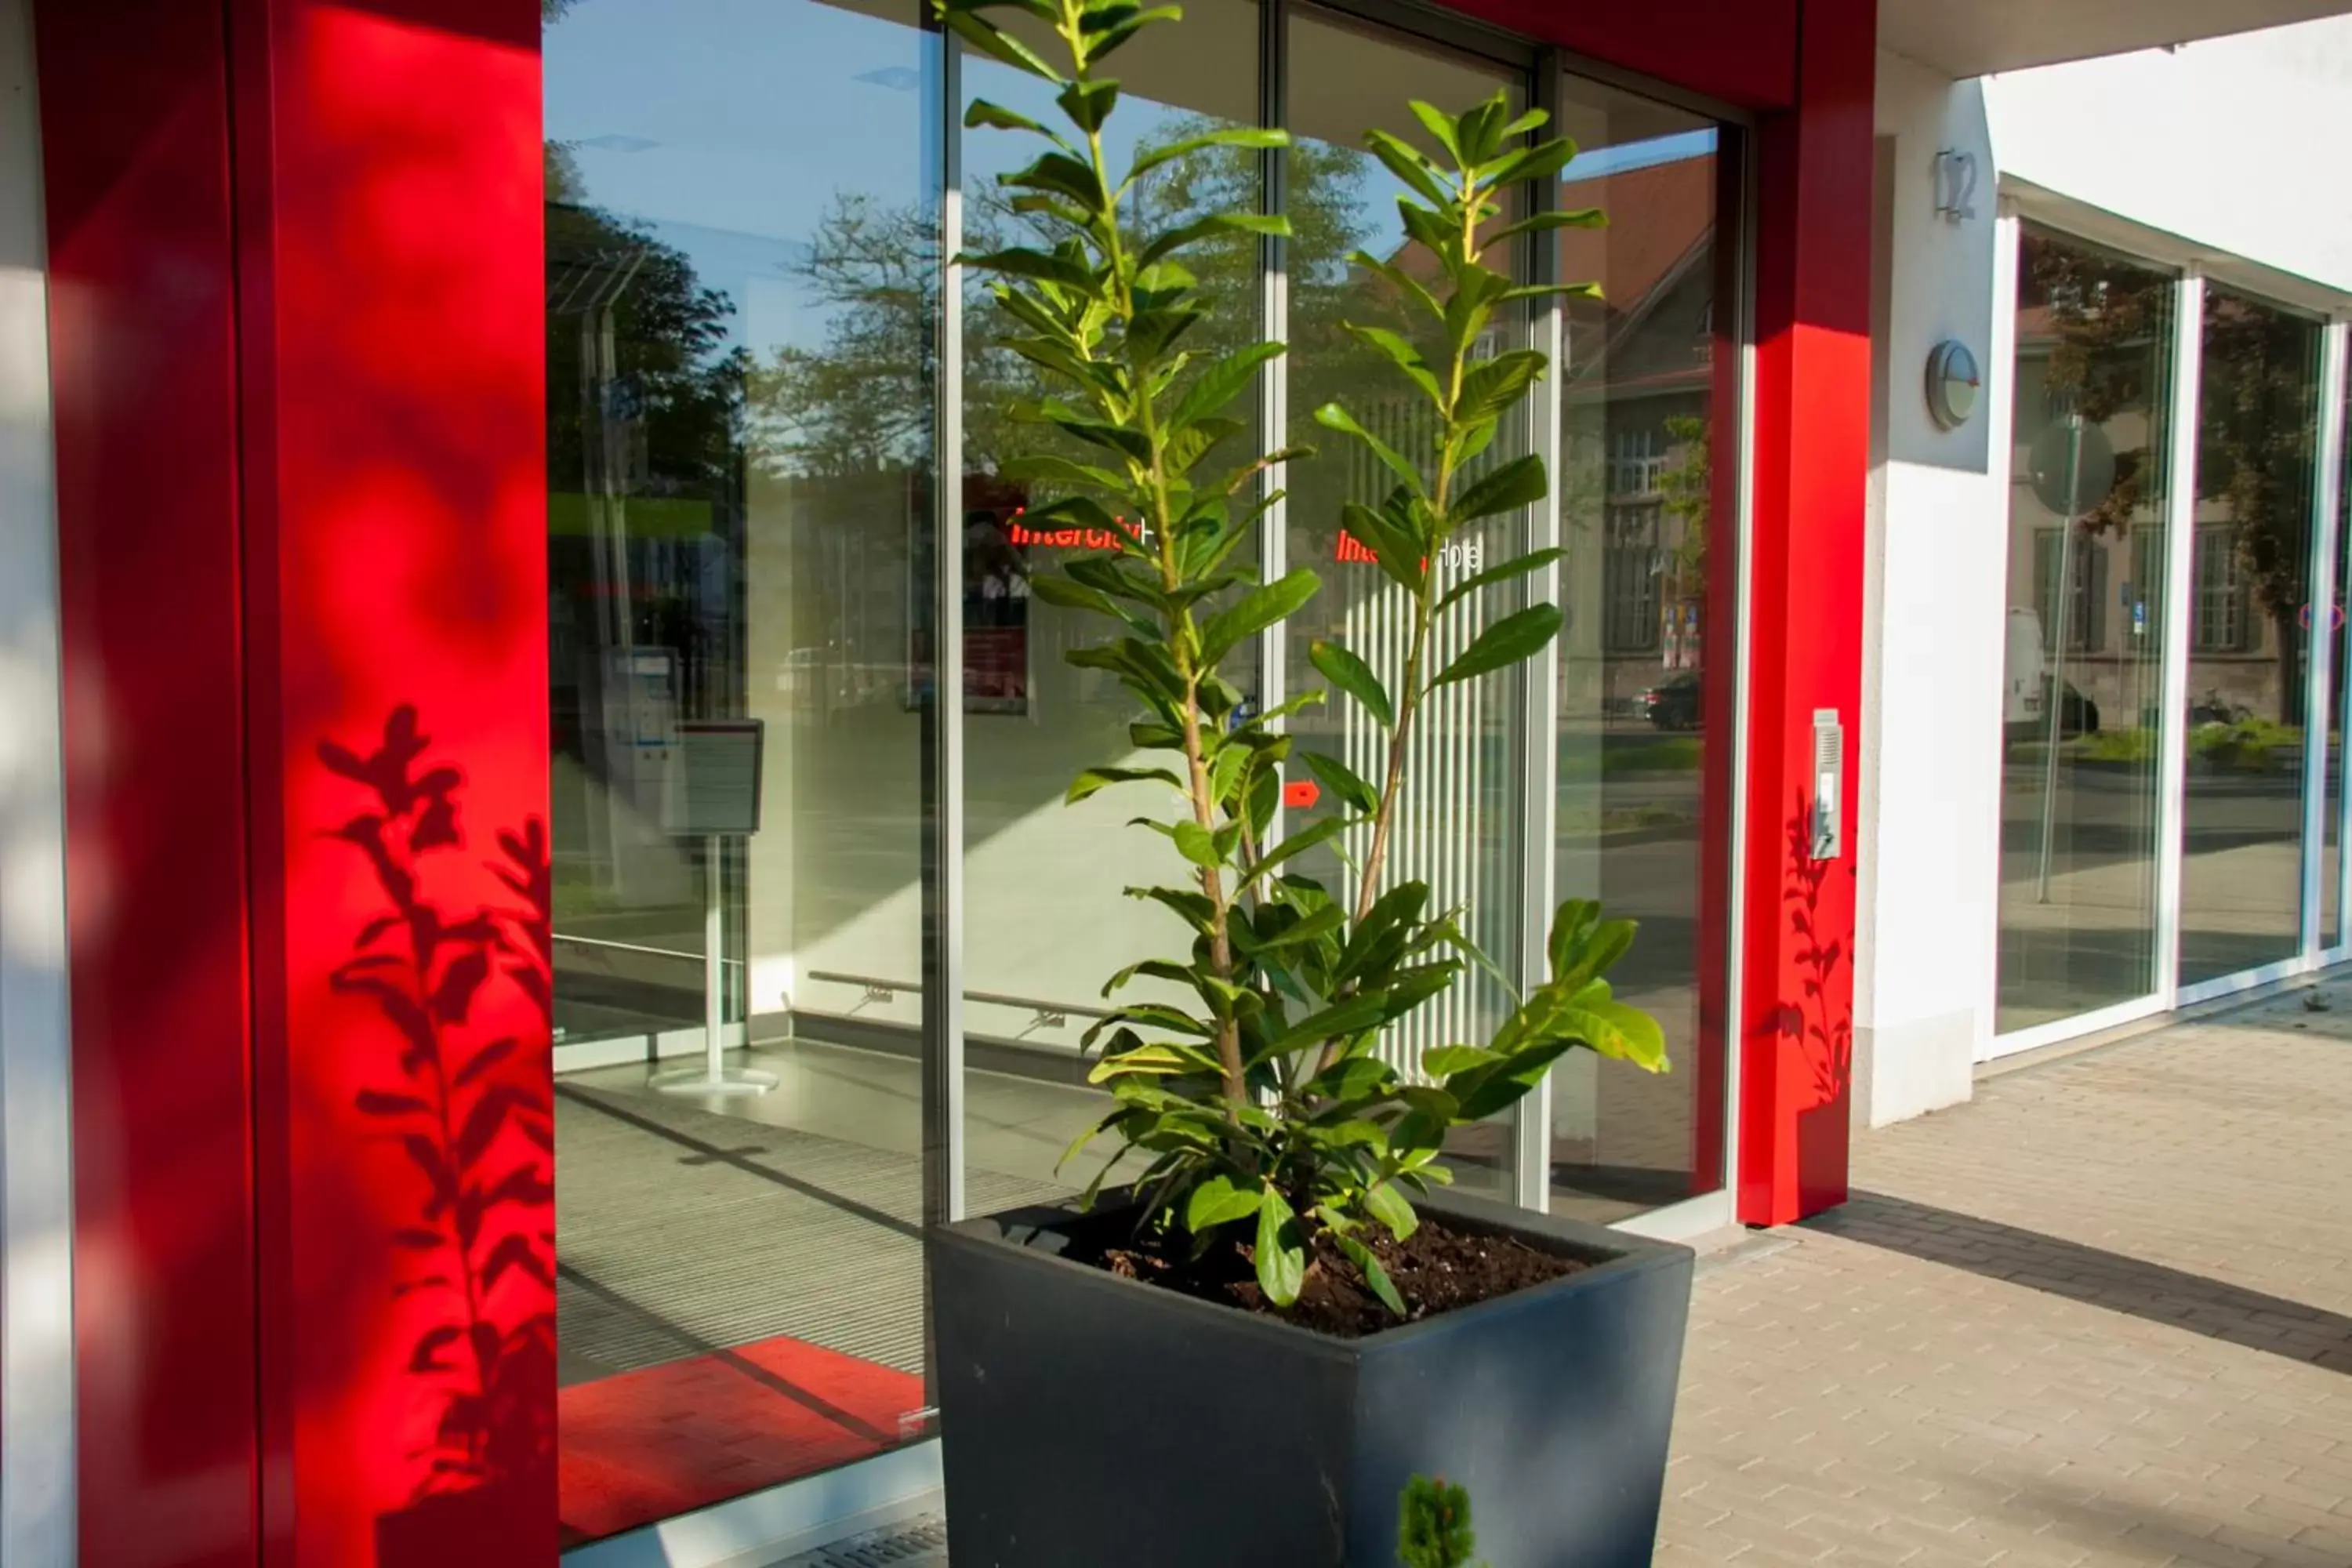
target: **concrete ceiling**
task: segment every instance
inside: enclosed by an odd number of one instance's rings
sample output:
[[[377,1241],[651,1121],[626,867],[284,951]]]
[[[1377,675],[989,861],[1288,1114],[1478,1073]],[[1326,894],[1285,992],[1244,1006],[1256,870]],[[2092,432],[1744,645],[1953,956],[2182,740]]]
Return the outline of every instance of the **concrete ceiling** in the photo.
[[[2174,44],[2352,12],[2352,0],[1880,0],[1880,44],[1957,79]]]

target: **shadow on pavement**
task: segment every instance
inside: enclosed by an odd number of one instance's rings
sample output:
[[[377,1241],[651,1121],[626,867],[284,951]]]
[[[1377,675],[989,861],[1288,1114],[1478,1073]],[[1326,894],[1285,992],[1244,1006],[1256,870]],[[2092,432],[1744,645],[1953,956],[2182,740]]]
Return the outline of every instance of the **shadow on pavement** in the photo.
[[[1801,1228],[1825,1233],[2341,1373],[2352,1373],[2352,1318],[2212,1279],[2017,1227],[1881,1194],[1855,1191],[1846,1205],[1804,1223]]]

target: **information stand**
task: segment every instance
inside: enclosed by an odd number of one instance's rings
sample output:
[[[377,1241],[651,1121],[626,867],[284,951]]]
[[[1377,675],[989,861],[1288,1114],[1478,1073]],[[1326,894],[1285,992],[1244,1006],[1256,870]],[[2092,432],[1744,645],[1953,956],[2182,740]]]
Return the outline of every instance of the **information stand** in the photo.
[[[724,1060],[725,966],[724,872],[728,839],[746,837],[759,830],[764,725],[758,720],[687,721],[678,724],[674,778],[667,795],[665,826],[675,836],[702,838],[705,847],[705,1051],[701,1065],[657,1072],[648,1081],[658,1090],[684,1095],[761,1094],[777,1086],[776,1075],[751,1068],[727,1068]]]

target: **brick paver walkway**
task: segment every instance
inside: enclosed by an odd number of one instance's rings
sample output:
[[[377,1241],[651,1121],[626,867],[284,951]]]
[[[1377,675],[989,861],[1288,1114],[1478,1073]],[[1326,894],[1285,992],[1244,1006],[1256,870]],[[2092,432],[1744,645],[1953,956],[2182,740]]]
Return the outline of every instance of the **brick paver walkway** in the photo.
[[[1856,1138],[1853,1203],[1813,1225],[1757,1238],[1704,1266],[1696,1298],[1658,1563],[1681,1568],[1709,1564],[2168,1564],[2346,1568],[2352,1561],[2352,981],[2324,986],[2330,1011],[2306,1012],[2298,994],[1980,1084],[1973,1104]]]

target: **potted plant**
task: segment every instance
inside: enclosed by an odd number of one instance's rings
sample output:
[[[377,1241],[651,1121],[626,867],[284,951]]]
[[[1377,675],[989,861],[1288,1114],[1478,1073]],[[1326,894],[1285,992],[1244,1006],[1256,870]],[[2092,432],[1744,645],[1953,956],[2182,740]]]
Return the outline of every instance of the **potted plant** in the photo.
[[[1311,690],[1262,714],[1218,670],[1230,653],[1302,606],[1319,586],[1308,570],[1265,583],[1248,564],[1255,527],[1277,498],[1261,477],[1297,451],[1222,464],[1218,449],[1250,427],[1230,412],[1281,344],[1194,359],[1184,341],[1207,310],[1184,257],[1219,233],[1284,235],[1282,218],[1224,211],[1150,227],[1126,199],[1147,167],[1204,147],[1279,148],[1281,132],[1227,129],[1109,167],[1103,128],[1119,96],[1106,58],[1176,11],[1062,0],[935,0],[944,24],[983,52],[1055,84],[1066,130],[980,101],[964,121],[1038,138],[1040,156],[1003,181],[1047,240],[970,258],[1020,333],[1006,343],[1058,388],[1022,410],[1070,445],[1006,467],[1042,493],[1032,522],[1092,530],[1116,546],[1032,583],[1037,597],[1101,616],[1110,635],[1070,658],[1117,679],[1139,701],[1133,758],[1081,773],[1070,799],[1114,787],[1153,793],[1173,808],[1138,822],[1168,840],[1172,884],[1130,890],[1181,921],[1187,952],[1139,958],[1105,984],[1115,1008],[1087,1037],[1115,1104],[1093,1131],[1117,1152],[1080,1204],[1025,1209],[934,1229],[929,1239],[951,1551],[960,1568],[1393,1564],[1400,1492],[1414,1474],[1443,1474],[1477,1491],[1484,1547],[1511,1568],[1647,1563],[1654,1536],[1689,1289],[1685,1250],[1447,1194],[1446,1134],[1509,1108],[1571,1048],[1664,1069],[1656,1021],[1612,997],[1605,976],[1634,935],[1588,901],[1563,905],[1549,932],[1549,971],[1487,1039],[1396,1059],[1395,1026],[1486,961],[1424,884],[1387,870],[1413,729],[1433,690],[1514,667],[1558,634],[1560,612],[1540,602],[1489,616],[1559,552],[1533,552],[1449,582],[1446,547],[1461,530],[1543,498],[1541,460],[1493,455],[1494,438],[1546,367],[1537,352],[1486,353],[1492,325],[1531,297],[1485,258],[1595,213],[1507,217],[1514,189],[1556,177],[1574,153],[1498,97],[1456,116],[1412,105],[1442,160],[1377,130],[1367,144],[1404,186],[1403,220],[1430,264],[1413,271],[1358,252],[1418,324],[1417,335],[1351,326],[1424,406],[1425,443],[1395,448],[1335,404],[1316,417],[1365,451],[1393,484],[1380,506],[1348,505],[1341,522],[1411,606],[1409,652],[1385,673],[1335,643],[1312,646],[1314,667],[1387,738],[1381,779],[1296,747],[1282,721],[1328,694]],[[1286,836],[1276,826],[1286,769],[1307,769],[1342,809]],[[1052,29],[1055,62],[988,19],[1003,8]],[[1345,837],[1337,886],[1305,874],[1307,852]],[[1450,617],[1485,625],[1462,653],[1434,668]],[[1129,1186],[1102,1190],[1128,1156],[1141,1157]],[[1142,978],[1177,1000],[1130,999]]]

